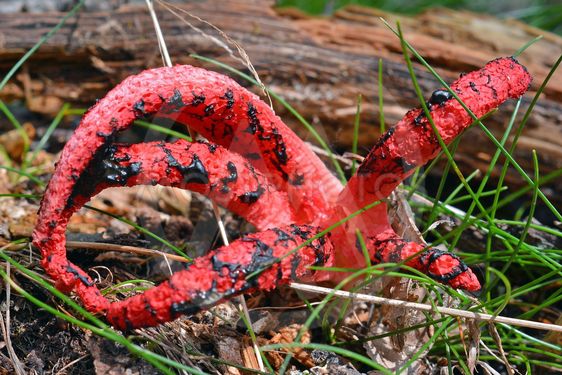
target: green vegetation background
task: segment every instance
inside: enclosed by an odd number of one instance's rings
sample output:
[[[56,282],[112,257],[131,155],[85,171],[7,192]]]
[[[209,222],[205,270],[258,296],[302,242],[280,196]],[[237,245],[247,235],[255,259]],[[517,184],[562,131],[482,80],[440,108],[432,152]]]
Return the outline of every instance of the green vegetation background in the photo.
[[[315,15],[329,15],[338,9],[350,4],[356,4],[402,14],[416,14],[433,7],[443,7],[466,10],[493,15],[500,18],[511,18],[518,19],[533,26],[562,35],[562,0],[504,0],[500,1],[480,0],[354,0],[277,0],[277,5],[281,7],[296,7],[307,13]]]

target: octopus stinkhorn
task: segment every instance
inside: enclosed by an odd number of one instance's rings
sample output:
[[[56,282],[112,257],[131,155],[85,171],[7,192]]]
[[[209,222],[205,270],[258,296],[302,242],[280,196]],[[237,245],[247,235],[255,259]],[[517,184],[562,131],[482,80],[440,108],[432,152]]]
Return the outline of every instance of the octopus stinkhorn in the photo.
[[[147,70],[124,80],[88,111],[64,149],[41,203],[38,221],[33,234],[33,244],[41,250],[43,267],[61,291],[76,293],[89,311],[102,314],[118,329],[153,326],[211,306],[239,294],[254,290],[270,290],[293,279],[325,280],[336,278],[332,273],[310,270],[309,266],[361,267],[365,265],[364,254],[356,236],[359,229],[364,236],[367,250],[373,263],[402,262],[451,287],[474,291],[481,287],[475,275],[456,255],[402,240],[392,229],[388,221],[384,199],[416,168],[436,156],[439,150],[438,140],[421,108],[409,111],[402,120],[383,135],[345,186],[335,178],[316,155],[257,97],[224,75],[191,66],[174,66]],[[175,186],[201,193],[255,225],[259,232],[246,235],[195,260],[187,267],[156,287],[122,301],[111,302],[102,295],[90,277],[66,258],[65,231],[69,218],[94,195],[107,187],[139,184]],[[508,99],[520,97],[529,87],[532,77],[513,57],[495,59],[481,69],[464,75],[452,84],[451,88],[476,116],[482,116]],[[114,142],[116,135],[130,126],[135,120],[153,117],[165,118],[192,128],[210,141],[190,142],[186,141],[121,144]],[[472,118],[448,90],[434,91],[427,104],[435,124],[444,142],[449,143],[472,122]],[[376,201],[382,202],[327,233],[318,234],[339,220]]]

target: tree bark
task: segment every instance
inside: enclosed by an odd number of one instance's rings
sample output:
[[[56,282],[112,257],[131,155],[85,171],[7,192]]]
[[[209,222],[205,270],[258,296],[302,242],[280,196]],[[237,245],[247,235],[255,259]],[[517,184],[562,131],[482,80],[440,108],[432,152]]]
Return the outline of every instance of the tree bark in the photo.
[[[527,108],[535,92],[562,51],[562,38],[514,21],[504,21],[484,15],[440,9],[434,9],[415,17],[397,16],[376,10],[352,6],[339,11],[331,18],[312,18],[291,10],[275,8],[272,1],[263,0],[209,1],[183,3],[173,14],[157,3],[158,15],[174,63],[199,65],[218,70],[189,56],[194,53],[225,62],[245,71],[246,67],[232,56],[239,54],[231,44],[232,53],[214,41],[211,35],[228,44],[222,35],[190,15],[194,15],[215,25],[243,48],[265,84],[290,102],[302,115],[313,123],[338,150],[350,150],[357,95],[363,95],[360,132],[361,153],[365,153],[379,136],[378,76],[377,69],[379,58],[383,63],[384,113],[387,126],[393,125],[409,108],[419,106],[405,65],[399,40],[378,17],[384,17],[392,26],[399,18],[406,39],[425,57],[446,81],[451,82],[462,72],[478,68],[495,57],[511,55],[525,43],[540,34],[545,36],[521,55],[520,59],[534,76],[531,92],[523,100],[521,113]],[[144,5],[129,5],[107,12],[83,12],[70,21],[50,40],[38,50],[0,94],[2,100],[24,99],[31,110],[50,114],[57,111],[64,101],[79,106],[88,106],[126,76],[162,64],[151,20]],[[542,175],[562,167],[562,74],[555,73],[536,106],[521,137],[514,157],[528,172],[532,171],[531,149],[538,150]],[[0,14],[0,71],[4,75],[15,62],[61,19],[63,13]],[[474,128],[465,134],[457,152],[457,159],[465,173],[480,168],[485,170],[495,148],[480,129]],[[484,122],[497,137],[501,137],[515,104],[511,102]],[[414,64],[422,88],[427,96],[440,85],[419,63]],[[306,139],[306,133],[294,117],[276,104],[277,113]],[[521,187],[524,180],[515,172],[509,172],[508,182]],[[560,188],[554,184],[550,195],[556,199]]]

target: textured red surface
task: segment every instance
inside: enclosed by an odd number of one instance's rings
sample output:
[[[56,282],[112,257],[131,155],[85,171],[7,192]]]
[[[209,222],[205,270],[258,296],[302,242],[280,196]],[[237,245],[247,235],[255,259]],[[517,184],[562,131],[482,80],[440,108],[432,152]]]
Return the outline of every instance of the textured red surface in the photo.
[[[475,291],[480,289],[480,285],[476,277],[456,255],[435,249],[429,249],[425,250],[423,246],[419,244],[405,241],[398,236],[391,230],[387,230],[366,238],[366,245],[368,249],[378,249],[371,256],[381,263],[398,263],[406,259],[411,259],[405,262],[406,265],[422,271],[438,281],[448,284],[454,288],[460,288],[471,291]]]
[[[318,238],[295,252],[290,252],[318,233],[319,228],[304,225],[300,226],[294,225],[245,236],[233,242],[227,247],[223,247],[195,260],[186,270],[175,273],[169,280],[146,292],[123,301],[111,304],[107,314],[108,321],[115,326],[122,329],[156,325],[173,319],[184,313],[193,313],[242,293],[254,290],[270,290],[308,273],[307,265],[323,265],[333,254],[333,246],[327,237]],[[246,277],[254,272],[264,268],[268,269],[252,279]]]
[[[437,138],[422,109],[418,108],[409,111],[397,124],[381,137],[340,194],[337,205],[341,209],[333,221],[337,220],[377,200],[386,198],[396,187],[402,181],[413,173],[416,167],[424,164],[437,155],[440,149]],[[530,86],[531,78],[525,67],[519,64],[515,59],[509,57],[492,60],[484,68],[464,75],[449,86],[477,117],[484,115],[508,99],[521,97]],[[449,143],[473,122],[472,118],[448,92],[441,90],[435,90],[428,102],[428,106],[436,127],[445,143]],[[379,205],[349,223],[350,227],[359,228],[363,234],[369,236],[383,231],[387,224],[384,205]],[[365,263],[361,252],[337,252],[337,263],[348,267],[360,267]],[[340,246],[353,247],[356,242],[354,231],[338,229],[333,234],[334,239]],[[473,290],[478,287],[472,283],[464,289]]]
[[[382,137],[344,189],[302,141],[284,125],[265,103],[227,77],[195,67],[177,66],[150,70],[126,79],[86,113],[80,125],[65,147],[42,201],[33,242],[42,252],[42,265],[61,291],[76,292],[88,310],[104,314],[111,323],[121,329],[155,325],[197,311],[249,290],[269,290],[294,278],[339,279],[332,273],[306,271],[312,265],[362,268],[365,262],[356,237],[357,228],[364,235],[368,252],[374,263],[404,261],[435,279],[456,288],[477,290],[481,287],[473,272],[454,255],[402,240],[391,230],[383,203],[347,222],[322,238],[311,240],[320,230],[368,204],[385,197],[418,166],[435,156],[439,146],[430,126],[419,109],[411,111]],[[261,232],[246,236],[195,261],[185,270],[173,275],[171,279],[150,290],[123,301],[110,303],[81,269],[67,261],[65,232],[69,217],[94,195],[108,186],[130,186],[138,184],[157,184],[181,187],[202,193],[255,224]],[[481,70],[467,74],[452,84],[452,88],[477,116],[481,116],[510,98],[521,96],[529,86],[531,77],[512,57],[493,60]],[[114,137],[136,120],[153,116],[164,117],[192,127],[213,143],[164,142],[129,145],[113,144]],[[436,90],[429,100],[430,111],[442,137],[447,144],[471,123],[471,118],[446,91]],[[257,272],[259,276],[250,280],[247,276]]]
[[[375,200],[387,197],[403,179],[412,174],[415,166],[422,165],[436,156],[440,149],[437,139],[422,109],[415,109],[410,111],[388,132],[380,138],[385,140],[376,144],[342,192],[339,199],[340,204],[347,207],[351,201],[360,207]],[[525,93],[531,82],[531,78],[525,68],[512,58],[500,58],[490,62],[482,69],[466,74],[449,86],[476,116],[480,117],[497,107],[509,98],[517,98]],[[438,104],[431,105],[432,99],[428,102],[433,120],[443,141],[448,144],[474,121],[459,102],[451,97],[449,93],[438,89],[432,96]]]
[[[139,172],[129,176],[121,182],[118,178],[99,185],[96,190],[100,191],[109,186],[160,185],[179,187],[203,194],[229,210],[245,218],[259,229],[263,229],[284,223],[299,223],[305,218],[296,214],[289,202],[287,192],[278,190],[261,172],[252,167],[246,159],[220,146],[200,142],[194,143],[180,140],[173,143],[155,142],[116,146],[113,155],[109,158],[105,158],[106,174],[113,174],[119,177],[122,170],[125,176],[128,169],[137,168]],[[104,167],[97,166],[98,171]]]

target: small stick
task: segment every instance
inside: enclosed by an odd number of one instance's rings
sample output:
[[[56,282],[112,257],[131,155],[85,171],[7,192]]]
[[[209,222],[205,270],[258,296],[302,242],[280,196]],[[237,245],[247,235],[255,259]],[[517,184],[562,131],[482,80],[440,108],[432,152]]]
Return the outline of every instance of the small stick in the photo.
[[[390,306],[413,309],[432,312],[436,311],[443,314],[453,316],[482,321],[502,323],[523,327],[541,330],[562,332],[562,325],[551,324],[493,315],[445,307],[433,306],[425,304],[406,301],[375,296],[359,293],[354,293],[322,287],[298,283],[291,283],[290,286],[297,290],[322,294],[329,294],[344,298]]]
[[[160,27],[158,19],[153,6],[152,0],[146,0],[146,3],[153,22],[161,54],[164,61],[164,66],[172,67],[172,62]]]

